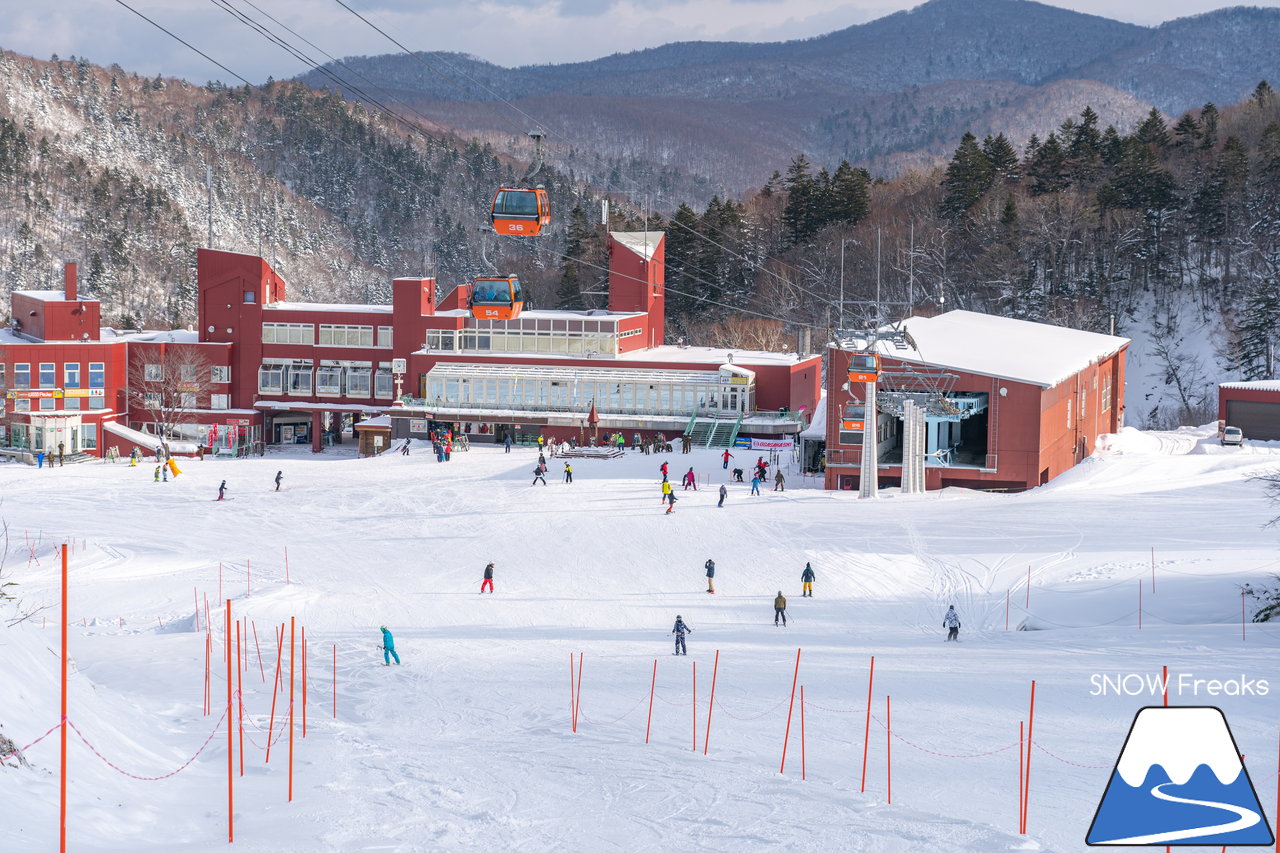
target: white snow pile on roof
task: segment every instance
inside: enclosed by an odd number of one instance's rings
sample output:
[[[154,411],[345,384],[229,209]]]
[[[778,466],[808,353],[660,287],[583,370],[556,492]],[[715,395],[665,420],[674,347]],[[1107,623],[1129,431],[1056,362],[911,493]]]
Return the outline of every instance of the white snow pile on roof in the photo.
[[[104,430],[136,444],[154,451],[163,446],[160,438],[154,435],[129,428],[114,422],[107,421],[103,423]],[[196,442],[170,440],[168,444],[169,450],[173,453],[185,454],[198,452],[198,446]]]
[[[20,291],[14,291],[14,294],[46,302],[58,302],[67,301],[65,291],[61,290],[24,290]]]
[[[811,414],[811,420],[808,427],[800,433],[801,438],[814,440],[825,439],[826,433],[826,394],[824,390]]]
[[[610,236],[617,242],[643,258],[647,261],[652,259],[654,252],[664,237],[664,232],[615,232],[610,232]]]
[[[1228,382],[1220,383],[1220,388],[1245,390],[1270,391],[1280,392],[1280,380],[1256,380],[1254,381],[1248,381]]]
[[[391,424],[391,417],[384,415],[366,419],[361,421],[355,425],[356,429],[367,428],[390,428]]]
[[[957,310],[934,317],[911,317],[903,324],[916,346],[898,350],[890,341],[880,341],[877,346],[882,354],[905,361],[917,362],[1051,387],[1101,359],[1114,354],[1130,342],[1126,338],[967,311]]]

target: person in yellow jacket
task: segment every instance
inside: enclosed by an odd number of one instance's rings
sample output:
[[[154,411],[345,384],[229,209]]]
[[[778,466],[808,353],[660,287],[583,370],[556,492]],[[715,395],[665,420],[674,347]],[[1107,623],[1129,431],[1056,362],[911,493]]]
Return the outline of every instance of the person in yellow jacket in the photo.
[[[672,494],[672,488],[670,482],[664,479],[661,485],[662,496],[659,502],[666,502],[668,499],[668,495]]]
[[[786,600],[780,589],[774,601],[775,615],[775,626],[779,625],[779,618],[781,618],[781,625],[786,628],[786,616],[785,612],[786,604]]]

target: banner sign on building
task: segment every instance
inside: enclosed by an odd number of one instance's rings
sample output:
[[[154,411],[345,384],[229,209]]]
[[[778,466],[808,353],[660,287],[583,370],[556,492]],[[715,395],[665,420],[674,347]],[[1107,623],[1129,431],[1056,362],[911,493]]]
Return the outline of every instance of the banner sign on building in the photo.
[[[411,433],[422,434],[426,434],[429,429],[429,421],[425,419],[409,419],[409,430]]]
[[[65,389],[63,393],[65,397],[70,398],[105,397],[105,389],[101,388],[83,389],[85,388],[74,388],[70,389]]]
[[[794,442],[792,438],[778,439],[771,439],[751,438],[751,450],[790,451],[794,446]]]
[[[10,399],[61,399],[64,395],[63,389],[42,389],[40,390],[9,390],[6,396]]]
[[[752,444],[752,439],[740,436],[735,438],[733,446],[737,448],[751,448]]]

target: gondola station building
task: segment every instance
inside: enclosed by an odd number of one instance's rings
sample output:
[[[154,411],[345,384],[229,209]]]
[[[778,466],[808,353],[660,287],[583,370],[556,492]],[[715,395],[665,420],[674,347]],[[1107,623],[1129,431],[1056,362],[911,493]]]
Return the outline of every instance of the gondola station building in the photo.
[[[491,304],[492,292],[473,299],[473,283],[461,284],[440,300],[432,278],[395,278],[390,306],[290,302],[285,281],[261,256],[199,249],[197,330],[124,334],[99,328],[100,305],[77,294],[72,264],[63,290],[13,293],[11,307],[14,322],[0,340],[1,381],[5,382],[4,443],[41,450],[75,432],[75,448],[96,456],[105,449],[104,434],[124,450],[159,431],[150,383],[175,379],[179,370],[183,434],[213,450],[253,451],[267,444],[307,444],[318,451],[360,421],[379,416],[372,449],[385,449],[394,438],[425,437],[436,427],[468,434],[473,441],[530,440],[539,434],[583,440],[595,433],[689,435],[697,446],[726,446],[748,439],[785,446],[804,428],[821,394],[821,356],[664,345],[663,233],[612,232],[609,236],[609,289],[607,310],[523,310],[507,301],[512,319],[494,319],[479,303]]]
[[[830,348],[825,417],[826,488],[861,491],[863,434],[869,422],[874,430],[875,469],[879,487],[904,485],[904,453],[923,463],[923,487],[929,491],[949,486],[1017,492],[1047,483],[1091,455],[1098,435],[1118,431],[1124,421],[1125,357],[1128,339],[968,311],[952,311],[933,317],[912,316],[869,343],[869,337]],[[904,429],[908,407],[920,418],[923,429]],[[875,382],[875,406],[868,406],[867,379]],[[874,373],[859,372],[866,363]]]

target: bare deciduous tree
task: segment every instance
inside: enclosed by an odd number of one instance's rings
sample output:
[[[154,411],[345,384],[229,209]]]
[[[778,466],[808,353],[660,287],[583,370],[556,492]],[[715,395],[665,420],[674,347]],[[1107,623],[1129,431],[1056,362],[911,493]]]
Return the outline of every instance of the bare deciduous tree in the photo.
[[[128,370],[128,395],[132,411],[145,413],[155,425],[158,436],[162,441],[182,437],[179,427],[195,423],[195,412],[201,398],[208,395],[212,382],[210,361],[195,347],[162,344],[157,347],[139,348],[132,354]]]

